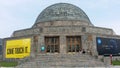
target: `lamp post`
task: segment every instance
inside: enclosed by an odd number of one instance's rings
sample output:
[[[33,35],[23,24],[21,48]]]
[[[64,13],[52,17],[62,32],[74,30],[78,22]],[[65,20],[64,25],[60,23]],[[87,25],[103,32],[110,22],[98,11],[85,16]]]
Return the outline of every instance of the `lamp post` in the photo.
[[[110,54],[110,63],[112,66],[112,54]]]

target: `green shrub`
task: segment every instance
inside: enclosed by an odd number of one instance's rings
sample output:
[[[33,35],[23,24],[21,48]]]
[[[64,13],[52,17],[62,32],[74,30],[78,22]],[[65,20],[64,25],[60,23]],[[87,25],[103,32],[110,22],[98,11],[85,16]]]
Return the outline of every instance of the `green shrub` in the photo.
[[[13,67],[18,65],[18,63],[16,62],[0,62],[0,66],[5,67]]]
[[[115,65],[120,65],[120,61],[118,60],[114,60],[116,61],[112,61],[112,64]]]

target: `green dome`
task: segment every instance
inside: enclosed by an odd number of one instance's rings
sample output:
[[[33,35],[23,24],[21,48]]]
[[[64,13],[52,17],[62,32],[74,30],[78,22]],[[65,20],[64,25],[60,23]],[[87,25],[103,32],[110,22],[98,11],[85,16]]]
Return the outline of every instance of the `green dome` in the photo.
[[[74,5],[66,3],[59,3],[52,5],[43,10],[37,18],[36,22],[35,23],[45,22],[50,21],[81,21],[90,23],[90,21],[88,17],[84,11],[78,7]]]

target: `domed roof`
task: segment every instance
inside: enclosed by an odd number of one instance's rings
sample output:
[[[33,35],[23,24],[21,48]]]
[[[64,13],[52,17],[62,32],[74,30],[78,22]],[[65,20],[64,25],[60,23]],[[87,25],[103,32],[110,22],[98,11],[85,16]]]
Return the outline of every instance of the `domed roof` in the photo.
[[[43,10],[38,17],[35,23],[43,22],[52,21],[70,21],[68,20],[73,21],[82,21],[90,23],[90,21],[88,17],[83,10],[76,6],[71,4],[65,3],[59,3],[52,5]]]

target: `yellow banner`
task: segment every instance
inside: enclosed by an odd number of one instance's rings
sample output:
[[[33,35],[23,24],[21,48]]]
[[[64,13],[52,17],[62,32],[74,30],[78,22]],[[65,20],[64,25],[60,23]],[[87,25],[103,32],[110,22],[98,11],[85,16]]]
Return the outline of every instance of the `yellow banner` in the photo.
[[[23,58],[29,56],[30,56],[30,52],[31,40],[30,38],[24,38],[26,39],[21,39],[11,40],[7,40],[6,43],[6,58]]]

